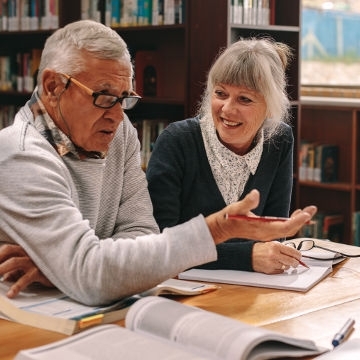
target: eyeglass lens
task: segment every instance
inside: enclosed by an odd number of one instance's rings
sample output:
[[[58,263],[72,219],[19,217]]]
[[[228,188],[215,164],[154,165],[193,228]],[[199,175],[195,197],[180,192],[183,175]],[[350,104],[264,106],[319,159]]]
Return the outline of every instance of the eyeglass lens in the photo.
[[[297,250],[301,250],[306,251],[310,250],[314,247],[316,247],[316,246],[313,240],[303,240],[298,244],[297,249]]]
[[[94,97],[94,105],[103,108],[110,108],[112,107],[119,101],[123,109],[126,110],[133,108],[137,103],[139,100],[139,98],[134,96],[130,96],[119,98],[115,96],[112,95],[96,93]]]

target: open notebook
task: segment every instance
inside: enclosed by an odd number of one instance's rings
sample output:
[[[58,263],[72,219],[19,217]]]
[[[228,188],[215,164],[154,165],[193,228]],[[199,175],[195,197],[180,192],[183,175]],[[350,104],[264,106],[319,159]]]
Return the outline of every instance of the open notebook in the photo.
[[[336,254],[318,248],[314,248],[306,252],[306,255],[318,258],[327,258],[332,257],[337,260],[322,261],[324,260],[316,260],[303,257],[302,261],[308,265],[309,269],[300,265],[296,268],[291,268],[283,273],[271,275],[255,272],[232,270],[217,270],[191,269],[181,273],[178,275],[179,279],[192,280],[197,280],[211,282],[260,287],[282,289],[306,292],[328,275],[332,270],[332,265],[346,258],[340,257]]]

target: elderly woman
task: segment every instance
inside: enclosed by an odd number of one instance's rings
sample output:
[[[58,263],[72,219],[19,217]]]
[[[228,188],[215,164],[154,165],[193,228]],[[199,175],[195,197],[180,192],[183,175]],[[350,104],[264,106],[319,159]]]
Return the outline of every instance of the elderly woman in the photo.
[[[257,215],[285,217],[289,215],[292,186],[293,152],[293,136],[290,126],[286,124],[289,116],[290,103],[286,93],[286,81],[285,70],[291,52],[287,45],[267,39],[243,39],[232,44],[220,54],[209,71],[207,85],[197,117],[173,123],[164,130],[156,141],[147,171],[147,177],[156,220],[161,230],[184,222],[201,213],[205,216],[221,209],[227,204],[241,199],[253,189],[260,190],[260,204],[254,211]],[[231,239],[217,246],[218,260],[201,266],[210,269],[234,269],[272,273],[280,273],[292,266],[294,254],[288,247],[278,242],[265,243],[242,239]]]

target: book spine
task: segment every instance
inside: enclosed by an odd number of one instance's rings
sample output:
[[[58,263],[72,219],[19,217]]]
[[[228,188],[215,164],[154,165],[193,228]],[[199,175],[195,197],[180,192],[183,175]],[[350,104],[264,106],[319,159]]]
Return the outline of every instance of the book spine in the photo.
[[[180,24],[184,23],[183,15],[184,13],[184,5],[183,0],[175,0],[174,5],[174,23],[176,24]]]
[[[360,211],[355,211],[352,216],[352,223],[353,245],[358,246],[360,246]]]
[[[0,90],[3,91],[7,91],[12,89],[13,88],[12,83],[11,64],[11,60],[10,56],[0,56]]]
[[[334,145],[328,145],[323,147],[321,157],[321,182],[334,182],[338,181],[338,161],[339,151],[338,146]]]
[[[173,0],[164,0],[164,24],[166,25],[170,25],[175,24],[175,1]]]
[[[112,0],[111,9],[111,25],[112,27],[116,27],[120,26],[120,1],[118,0]]]
[[[136,26],[137,24],[138,9],[138,5],[137,0],[123,0],[122,10],[121,15],[121,26]]]
[[[40,27],[40,21],[39,4],[39,0],[31,0],[30,3],[30,12],[29,10],[30,16],[29,14],[30,20],[30,30],[38,30]]]
[[[160,25],[159,14],[159,0],[152,0],[152,10],[151,14],[152,14],[151,24],[157,26],[155,25]]]
[[[91,11],[91,0],[81,0],[81,19],[83,20],[90,19]],[[118,2],[121,0],[117,1]]]
[[[90,3],[90,19],[94,20],[95,21],[100,22],[101,20],[101,13],[99,8],[99,4],[98,0],[91,0]]]
[[[12,105],[0,105],[0,129],[4,128],[11,125],[12,124],[14,120],[15,114],[18,110],[18,109],[16,106]]]
[[[13,31],[18,31],[20,27],[20,17],[19,8],[20,8],[19,4],[19,0],[8,0],[8,29],[6,30]]]

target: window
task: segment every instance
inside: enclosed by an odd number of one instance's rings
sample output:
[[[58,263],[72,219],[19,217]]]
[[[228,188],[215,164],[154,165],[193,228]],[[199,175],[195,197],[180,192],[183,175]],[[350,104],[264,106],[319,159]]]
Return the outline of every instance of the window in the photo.
[[[360,97],[360,0],[334,0],[330,1],[320,0],[303,0],[302,7],[301,40],[301,75],[302,95],[336,96],[347,97]]]

